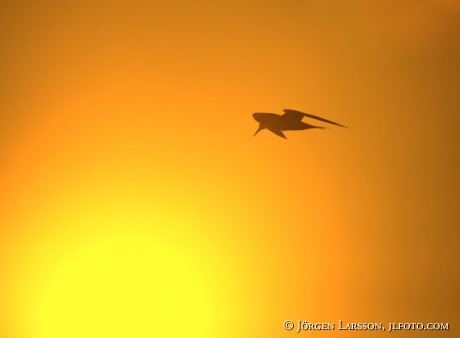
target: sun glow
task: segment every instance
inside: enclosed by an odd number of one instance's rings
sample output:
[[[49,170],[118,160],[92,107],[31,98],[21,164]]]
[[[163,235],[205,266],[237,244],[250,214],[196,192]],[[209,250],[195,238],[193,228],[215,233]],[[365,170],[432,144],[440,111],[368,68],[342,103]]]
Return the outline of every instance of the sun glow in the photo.
[[[31,304],[29,311],[29,327],[35,337],[153,337],[173,337],[186,335],[193,331],[199,336],[205,336],[212,314],[210,302],[202,272],[194,261],[194,257],[171,239],[167,240],[133,233],[124,233],[110,236],[94,236],[89,240],[74,244],[66,250],[61,250],[54,259],[47,259],[39,274],[30,280],[30,290],[36,290],[31,298],[23,302]]]
[[[9,271],[8,286],[1,290],[6,317],[0,318],[16,337],[65,337],[213,337],[229,316],[235,320],[242,315],[238,306],[253,288],[241,285],[241,277],[248,273],[247,263],[238,260],[238,252],[246,250],[238,233],[230,234],[224,229],[239,229],[238,220],[246,219],[243,198],[234,198],[234,187],[222,179],[218,170],[190,170],[184,164],[189,157],[172,156],[168,147],[158,142],[141,121],[144,116],[114,113],[107,121],[93,118],[90,113],[77,117],[71,114],[48,120],[20,147],[1,179],[6,193],[1,196],[8,207],[2,218],[8,226],[2,248],[2,271]],[[235,336],[233,330],[228,330],[220,337]]]

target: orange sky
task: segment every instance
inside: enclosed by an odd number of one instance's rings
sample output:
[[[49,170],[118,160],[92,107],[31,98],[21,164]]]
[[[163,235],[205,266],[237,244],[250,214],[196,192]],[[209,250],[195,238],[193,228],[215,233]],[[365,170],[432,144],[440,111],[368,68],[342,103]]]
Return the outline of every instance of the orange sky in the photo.
[[[459,156],[460,6],[454,1],[165,1],[6,1],[0,3],[0,336],[5,338],[112,337],[282,337],[297,334],[283,329],[285,319],[319,322],[450,322],[451,331],[429,332],[429,336],[456,337],[460,309],[458,261],[460,168]],[[287,141],[265,130],[252,137],[258,126],[251,114],[257,111],[279,113],[285,108],[301,110],[351,127],[286,133]],[[358,333],[337,331],[301,333],[348,337]],[[393,332],[393,336],[418,336],[418,331]]]

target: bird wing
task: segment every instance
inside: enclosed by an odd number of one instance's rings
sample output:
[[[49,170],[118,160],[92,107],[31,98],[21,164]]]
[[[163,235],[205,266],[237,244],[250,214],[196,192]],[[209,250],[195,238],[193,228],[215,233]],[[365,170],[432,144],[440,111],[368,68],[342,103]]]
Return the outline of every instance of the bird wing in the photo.
[[[329,123],[346,128],[348,128],[348,127],[326,119],[310,114],[288,109],[284,109],[285,114],[282,116],[285,116],[290,119],[295,119],[300,121],[304,116],[307,117],[321,121]],[[299,118],[301,115],[300,119]]]
[[[285,118],[291,121],[295,121],[300,122],[305,115],[306,114],[298,111],[287,109],[282,110],[285,112],[283,115]]]
[[[255,135],[257,134],[262,130],[266,128],[261,124],[259,124],[259,126],[257,130],[253,136],[257,136]]]
[[[276,129],[272,127],[268,127],[268,125],[266,128],[275,134],[286,139],[287,139],[286,137],[280,129]]]

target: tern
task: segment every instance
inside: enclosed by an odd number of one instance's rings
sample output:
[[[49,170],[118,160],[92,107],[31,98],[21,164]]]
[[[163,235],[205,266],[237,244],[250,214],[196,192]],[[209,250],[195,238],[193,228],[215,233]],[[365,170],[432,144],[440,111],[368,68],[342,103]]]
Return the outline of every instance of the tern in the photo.
[[[317,116],[290,109],[284,109],[284,115],[279,115],[271,113],[265,113],[257,112],[253,114],[253,118],[259,123],[259,127],[255,133],[254,136],[262,130],[267,129],[277,135],[286,139],[287,139],[283,132],[283,131],[294,130],[303,130],[315,128],[324,129],[326,128],[322,127],[314,126],[301,121],[303,117],[307,117],[342,127],[349,128],[345,126],[337,123]]]

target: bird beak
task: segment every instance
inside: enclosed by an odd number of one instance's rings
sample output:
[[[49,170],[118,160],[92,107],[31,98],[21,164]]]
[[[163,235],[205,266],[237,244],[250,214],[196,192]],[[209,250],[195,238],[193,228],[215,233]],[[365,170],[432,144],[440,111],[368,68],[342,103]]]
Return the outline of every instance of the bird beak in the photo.
[[[260,124],[258,129],[253,136],[254,136],[259,132],[264,129],[266,128],[261,125],[263,124]]]

